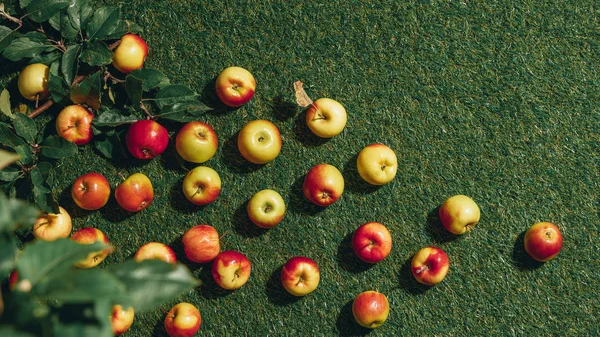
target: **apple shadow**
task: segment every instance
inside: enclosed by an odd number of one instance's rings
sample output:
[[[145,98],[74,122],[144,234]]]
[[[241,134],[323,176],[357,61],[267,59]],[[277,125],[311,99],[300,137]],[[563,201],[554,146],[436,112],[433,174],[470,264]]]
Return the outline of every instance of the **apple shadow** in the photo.
[[[352,311],[353,299],[344,304],[344,305],[341,309],[336,321],[336,327],[340,336],[348,337],[351,336],[365,336],[371,333],[374,330],[359,325],[356,321],[353,315]]]
[[[253,223],[250,219],[247,212],[247,205],[248,201],[246,201],[235,210],[233,215],[232,220],[233,227],[237,233],[245,237],[251,238],[252,237],[257,237],[265,234],[269,229],[260,228]]]
[[[294,129],[294,133],[296,137],[304,146],[309,147],[315,147],[320,146],[328,142],[332,138],[322,138],[312,133],[312,132],[307,125],[305,118],[306,111],[306,107],[298,116],[295,121]]]
[[[275,117],[278,121],[285,121],[295,116],[298,111],[299,106],[292,102],[286,100],[282,95],[277,95],[279,96],[274,97],[272,103],[273,101],[273,113]]]
[[[152,332],[152,336],[157,337],[169,337],[169,336],[164,326],[164,320],[156,320],[158,321],[154,324]]]
[[[545,263],[532,259],[526,251],[524,247],[524,238],[527,231],[525,230],[518,236],[514,244],[512,252],[512,259],[513,265],[517,268],[522,271],[531,271],[540,268]]]
[[[425,229],[427,234],[433,242],[435,244],[440,244],[450,242],[457,240],[461,236],[450,233],[443,225],[439,217],[439,206],[438,206],[428,212],[426,225]]]
[[[400,288],[409,294],[414,295],[418,295],[423,294],[429,290],[432,287],[418,282],[414,277],[411,270],[412,256],[410,256],[403,264],[398,274],[398,280]]]
[[[202,269],[200,269],[198,276],[199,280],[202,282],[201,286],[196,288],[200,295],[205,298],[210,300],[215,299],[222,298],[230,295],[236,291],[227,290],[220,287],[214,280],[212,274],[212,263],[202,264]]]
[[[305,198],[302,188],[304,182],[305,176],[301,176],[296,178],[292,184],[289,191],[289,200],[288,209],[290,212],[306,214],[306,215],[315,216],[327,208],[315,205]]]
[[[282,266],[280,266],[272,272],[270,276],[265,285],[266,294],[270,302],[278,306],[284,306],[292,304],[300,301],[303,297],[294,296],[288,293],[283,287],[281,283],[281,276]]]
[[[91,211],[85,210],[79,207],[74,201],[72,197],[71,192],[72,187],[70,186],[62,190],[62,192],[59,195],[57,201],[60,206],[67,210],[69,214],[72,219],[79,219],[88,217],[90,213],[94,212],[96,211]],[[112,192],[107,203],[108,206],[108,202],[109,204],[114,197]]]
[[[189,201],[184,194],[182,189],[184,177],[181,177],[177,182],[171,185],[169,192],[169,202],[172,208],[180,212],[189,214],[202,211],[207,205],[196,205]]]
[[[358,174],[357,163],[358,154],[355,154],[348,160],[344,166],[342,173],[344,178],[345,184],[345,189],[353,193],[366,194],[370,194],[375,192],[379,190],[383,185],[372,185],[363,180],[359,173]]]
[[[168,146],[166,150],[160,157],[161,162],[163,167],[168,170],[175,171],[187,171],[188,167],[186,166],[187,162],[179,155],[173,142],[170,141]]]
[[[258,170],[265,165],[255,164],[248,161],[243,157],[239,151],[237,144],[238,133],[226,140],[223,144],[222,152],[223,154],[223,160],[224,164],[230,168],[236,173],[249,173],[254,172]]]
[[[98,210],[103,218],[109,220],[110,222],[117,223],[124,221],[134,216],[138,212],[130,212],[122,208],[117,202],[114,196],[114,190],[111,185],[112,192],[106,205]],[[139,212],[143,212],[143,210]]]
[[[337,252],[337,257],[338,265],[344,270],[355,274],[363,272],[368,270],[375,265],[363,261],[358,258],[354,252],[352,246],[352,242],[353,232],[346,235],[341,243],[339,244]]]

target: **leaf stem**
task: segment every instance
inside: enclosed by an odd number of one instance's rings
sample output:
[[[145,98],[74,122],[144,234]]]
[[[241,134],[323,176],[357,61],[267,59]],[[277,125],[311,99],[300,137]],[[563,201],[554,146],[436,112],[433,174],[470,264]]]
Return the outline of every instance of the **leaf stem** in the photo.
[[[147,117],[147,119],[154,120],[156,117],[152,115],[146,107],[143,102],[140,102],[140,109],[144,112]]]

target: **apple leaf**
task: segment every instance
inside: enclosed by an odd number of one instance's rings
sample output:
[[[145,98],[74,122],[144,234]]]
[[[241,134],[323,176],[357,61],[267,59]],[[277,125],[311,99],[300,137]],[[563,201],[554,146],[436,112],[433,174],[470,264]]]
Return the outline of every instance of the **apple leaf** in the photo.
[[[118,20],[115,24],[115,26],[113,30],[108,34],[104,37],[105,40],[118,39],[122,38],[121,37],[129,32],[129,28],[127,22],[122,20]]]
[[[70,97],[73,102],[77,104],[86,104],[96,110],[100,110],[100,94],[102,86],[101,70],[89,76],[81,82],[71,88]]]
[[[109,159],[122,159],[128,157],[128,152],[126,148],[125,143],[126,130],[123,128],[119,128],[113,129],[95,136],[94,146],[103,156]]]
[[[80,60],[91,66],[100,66],[110,64],[112,61],[113,53],[109,49],[105,42],[99,40],[95,40],[86,44],[80,56]]]
[[[161,110],[166,106],[175,103],[196,100],[198,96],[194,91],[183,85],[175,84],[164,87],[157,92],[155,97],[153,100]]]
[[[14,62],[19,61],[25,58],[33,58],[39,55],[45,51],[52,51],[54,47],[43,42],[33,40],[27,37],[21,37],[12,41],[12,43],[5,48],[3,52],[3,56],[10,60]]]
[[[50,52],[44,52],[30,59],[29,63],[41,63],[46,65],[50,65],[55,61],[60,59],[62,54],[58,51],[57,50],[53,50]]]
[[[79,303],[88,302],[93,302],[96,298],[108,299],[125,291],[125,286],[112,274],[101,269],[70,269],[61,274],[56,277],[49,277],[37,284],[36,293],[41,296],[67,302],[75,302]]]
[[[48,162],[40,162],[31,170],[30,174],[31,180],[34,186],[38,188],[41,192],[46,193],[51,193],[52,189],[53,178],[51,174],[52,172],[52,165]]]
[[[53,28],[60,32],[62,38],[66,40],[74,40],[79,34],[79,30],[73,26],[71,20],[70,20],[66,9],[63,9],[50,18],[49,23]]]
[[[67,85],[70,86],[72,83],[78,70],[78,60],[81,47],[80,45],[70,45],[62,56],[61,65],[61,72]]]
[[[125,88],[128,96],[133,106],[138,106],[142,99],[143,87],[143,81],[133,76],[128,75],[125,80]]]
[[[297,104],[302,107],[304,108],[312,104],[313,104],[313,102],[307,94],[303,88],[303,84],[301,81],[298,81],[294,82],[294,87],[296,99]]]
[[[69,337],[110,337],[114,336],[111,326],[110,319],[111,305],[109,301],[104,299],[96,299],[95,301],[82,303],[66,303],[54,309],[51,314],[52,324],[52,336]]]
[[[6,47],[10,45],[13,40],[15,35],[15,31],[7,27],[3,26],[0,25],[0,52],[2,52]]]
[[[9,152],[4,150],[0,149],[0,169],[3,169],[16,162],[21,158],[18,154]]]
[[[24,144],[14,147],[14,149],[19,156],[20,157],[19,162],[22,165],[27,166],[32,164],[34,160],[34,156],[33,151],[31,146],[27,144]]]
[[[24,114],[18,113],[13,121],[14,128],[16,132],[16,134],[31,144],[34,143],[37,133],[37,127],[35,123],[31,118]]]
[[[87,25],[88,21],[93,13],[93,8],[89,4],[89,0],[74,0],[72,5],[68,6],[67,12],[70,20],[73,27],[79,31],[80,31]]]
[[[77,145],[57,135],[52,135],[54,136],[50,136],[43,141],[41,145],[41,154],[46,157],[56,159],[60,159],[68,157],[77,154],[78,150]]]
[[[28,17],[32,20],[36,22],[43,22],[48,20],[58,12],[62,9],[68,7],[71,1],[69,0],[39,0],[37,1],[30,1],[25,8],[25,9],[29,15]]]
[[[26,144],[24,140],[17,136],[13,131],[11,127],[7,124],[0,122],[0,144],[3,144],[10,147],[15,148],[20,145],[24,145]]]
[[[52,194],[52,193],[42,189],[34,185],[33,190],[34,201],[37,207],[44,211],[48,213],[57,213],[59,210],[59,206],[57,201]]]
[[[162,88],[170,84],[169,79],[160,71],[155,69],[147,68],[141,68],[131,72],[128,76],[132,76],[143,81],[143,91],[147,92],[157,88]]]
[[[15,337],[36,337],[36,335],[25,331],[19,330],[12,326],[3,325],[1,326],[0,327],[0,336]]]
[[[123,115],[120,110],[113,109],[109,109],[111,110],[106,110],[101,112],[98,117],[93,120],[93,124],[96,126],[102,127],[106,126],[111,127],[117,126],[125,124],[129,124],[133,123],[139,119],[132,115]]]
[[[0,170],[0,181],[11,182],[17,179],[23,174],[21,170],[17,168],[13,167],[5,167],[1,169]]]
[[[36,207],[26,201],[14,198],[8,198],[3,194],[0,193],[0,232],[14,232],[19,226],[27,228],[32,227],[40,212]]]
[[[13,233],[7,232],[0,232],[0,280],[4,280],[10,273],[14,269],[16,261],[16,257],[18,250],[18,245],[19,241]]]
[[[0,94],[0,112],[1,112],[5,115],[10,118],[14,118],[15,117],[11,110],[10,98],[10,94],[8,90],[4,89]]]
[[[54,102],[64,106],[70,105],[71,101],[70,94],[70,89],[69,85],[62,76],[58,76],[50,73],[49,80],[49,90],[52,98]]]
[[[159,117],[165,119],[172,120],[180,122],[188,122],[196,120],[202,115],[206,112],[212,109],[199,101],[186,101],[184,102],[179,102],[167,105],[163,107],[160,112]]]
[[[93,15],[86,28],[87,36],[89,40],[95,40],[93,39],[103,40],[117,28],[120,16],[120,10],[115,7],[101,7],[95,11]]]

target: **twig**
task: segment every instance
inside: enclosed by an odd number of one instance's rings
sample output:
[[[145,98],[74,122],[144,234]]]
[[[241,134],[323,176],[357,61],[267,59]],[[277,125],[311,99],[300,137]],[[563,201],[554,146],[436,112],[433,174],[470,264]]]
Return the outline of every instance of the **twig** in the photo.
[[[36,117],[49,108],[54,104],[54,101],[50,99],[50,100],[47,101],[42,105],[38,107],[30,113],[29,112],[28,117],[32,118],[32,119]]]
[[[140,109],[146,114],[147,118],[153,120],[155,118],[149,111],[146,107],[143,102],[140,102]]]
[[[114,51],[112,50],[116,49],[121,42],[121,40],[119,40],[113,43],[108,46],[109,50]]]
[[[0,16],[4,17],[10,21],[11,21],[19,25],[19,29],[21,27],[23,23],[22,19],[17,18],[12,16],[5,12],[3,8],[0,11]]]

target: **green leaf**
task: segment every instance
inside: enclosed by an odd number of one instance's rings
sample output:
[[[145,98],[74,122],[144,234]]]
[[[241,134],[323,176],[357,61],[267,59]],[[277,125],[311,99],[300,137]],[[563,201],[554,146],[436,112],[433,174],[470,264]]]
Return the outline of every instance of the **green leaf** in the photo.
[[[133,106],[138,106],[142,99],[143,85],[143,81],[133,76],[126,76],[125,88],[128,96],[131,101]]]
[[[15,118],[15,117],[11,110],[10,98],[10,94],[8,90],[4,89],[0,94],[0,112],[1,112],[5,115],[10,118]]]
[[[12,198],[8,198],[4,195],[0,193],[0,232],[13,232],[19,227],[23,227],[27,228],[33,226],[39,214],[39,209],[27,202],[19,199]]]
[[[190,101],[195,100],[199,96],[194,91],[184,85],[174,84],[165,87],[159,90],[156,95],[154,101],[160,109],[167,105],[182,102]]]
[[[50,18],[49,22],[52,27],[58,31],[59,31],[63,39],[68,40],[74,40],[79,34],[79,30],[75,28],[72,24],[71,20],[70,20],[66,9],[63,9]]]
[[[115,276],[110,273],[100,269],[72,269],[67,271],[58,277],[50,278],[38,284],[37,293],[42,296],[62,301],[73,303],[79,303],[92,302],[99,298],[110,298],[117,294],[125,292],[125,286]]]
[[[188,122],[196,120],[200,117],[206,112],[211,110],[211,108],[200,102],[196,101],[189,101],[185,102],[180,102],[171,104],[164,106],[159,115],[160,118],[172,120],[180,122]]]
[[[157,88],[162,88],[170,84],[169,80],[161,71],[149,68],[141,68],[131,72],[128,76],[132,76],[139,79],[143,81],[143,91],[147,92]]]
[[[0,326],[0,336],[7,337],[36,337],[36,335],[30,333],[25,331],[17,330],[15,327],[11,326]]]
[[[7,232],[0,232],[0,280],[4,280],[10,273],[14,269],[16,261],[16,257],[18,250],[18,240],[13,233]]]
[[[12,182],[13,181],[17,179],[23,174],[21,170],[17,168],[13,167],[6,167],[0,170],[0,181]]]
[[[97,39],[102,40],[106,38],[109,34],[113,32],[118,25],[120,14],[120,10],[115,7],[101,7],[94,13],[86,28],[87,35],[89,40]]]
[[[126,130],[123,128],[116,129],[112,129],[95,137],[94,147],[105,157],[109,159],[123,159],[128,157],[128,152],[125,145]]]
[[[31,118],[24,114],[18,113],[13,121],[14,128],[16,132],[16,134],[31,144],[34,143],[36,135],[38,131],[35,122]]]
[[[81,49],[81,45],[72,45],[67,48],[65,53],[63,54],[61,62],[61,72],[63,75],[65,81],[69,87],[72,83],[78,70],[78,63],[79,53]]]
[[[14,62],[19,61],[25,58],[33,58],[37,56],[41,53],[45,51],[50,51],[54,48],[45,43],[37,41],[32,40],[26,37],[21,37],[12,41],[12,43],[5,48],[3,52],[4,57]]]
[[[113,53],[109,49],[107,45],[102,41],[98,40],[94,40],[94,41],[87,43],[81,54],[80,59],[81,61],[86,63],[91,66],[100,66],[110,64],[112,61]]]
[[[70,105],[71,101],[70,94],[70,88],[68,84],[63,77],[55,75],[50,73],[48,86],[52,98],[54,102],[64,106]]]
[[[71,0],[38,0],[36,1],[31,1],[25,8],[26,12],[30,14],[28,17],[32,20],[36,22],[43,22],[48,20],[58,12],[62,9],[67,7],[70,4]]]
[[[73,102],[77,104],[86,104],[96,110],[100,110],[100,95],[102,84],[101,71],[98,71],[85,79],[72,88],[70,92],[70,97]]]
[[[16,32],[9,28],[4,26],[0,26],[0,52],[2,52],[6,47],[10,45],[13,40]]]
[[[16,146],[14,149],[19,156],[20,158],[19,162],[21,165],[28,166],[32,164],[34,160],[34,156],[33,151],[31,146],[27,144],[21,144],[23,145]]]
[[[93,302],[83,303],[65,303],[52,312],[52,336],[69,337],[110,337],[114,336],[111,326],[110,318],[111,304],[108,300],[102,299],[97,299]]]
[[[131,115],[123,115],[121,111],[114,109],[106,110],[101,112],[98,117],[93,120],[93,124],[100,127],[107,126],[112,127],[121,125],[125,124],[129,124],[133,123],[138,120],[135,116]]]
[[[120,20],[118,20],[115,25],[114,29],[112,30],[110,34],[109,34],[103,39],[120,39],[121,37],[129,32],[129,28],[126,21]]]
[[[10,127],[10,126],[4,123],[0,122],[0,144],[3,144],[10,147],[15,148],[20,145],[24,145],[26,144],[24,140],[17,136]]]
[[[49,65],[62,57],[60,52],[56,50],[52,50],[51,52],[45,52],[34,57],[30,59],[29,63],[41,63],[47,65]]]
[[[73,27],[80,31],[87,25],[88,21],[93,13],[93,8],[89,5],[88,0],[75,0],[73,4],[67,8],[67,12],[70,20]]]
[[[42,142],[41,147],[41,154],[46,157],[56,159],[60,159],[68,157],[77,154],[78,150],[77,145],[57,135],[54,135],[47,138]]]
[[[48,213],[57,213],[59,210],[59,206],[56,199],[54,197],[51,192],[34,185],[33,190],[34,201],[39,208],[44,211]]]
[[[51,175],[52,171],[52,165],[47,162],[40,162],[31,170],[30,175],[33,185],[41,191],[45,193],[51,193],[53,179]]]

